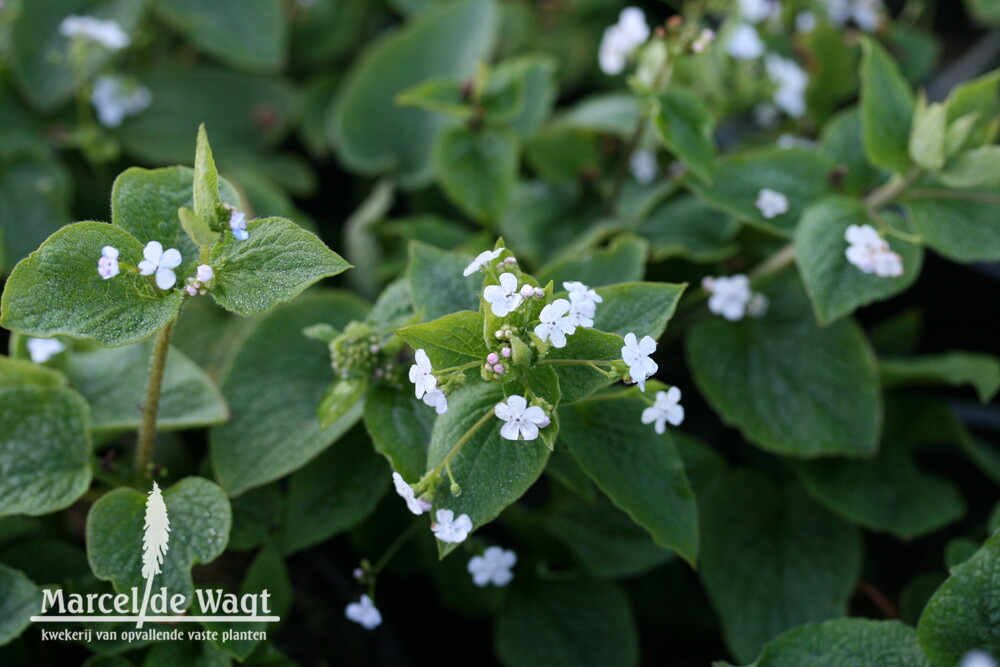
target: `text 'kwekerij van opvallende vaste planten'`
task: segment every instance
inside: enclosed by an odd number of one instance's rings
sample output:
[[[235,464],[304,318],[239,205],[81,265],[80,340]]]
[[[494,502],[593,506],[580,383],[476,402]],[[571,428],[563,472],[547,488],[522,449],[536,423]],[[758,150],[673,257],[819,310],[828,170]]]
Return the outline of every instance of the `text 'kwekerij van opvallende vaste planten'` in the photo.
[[[1000,452],[997,437],[996,281],[1000,259],[1000,87],[995,32],[969,50],[970,26],[1000,28],[1000,3],[979,0],[948,7],[912,0],[697,0],[629,6],[609,1],[534,3],[515,0],[73,0],[0,0],[0,322],[10,343],[0,362],[0,663],[5,665],[374,664],[638,665],[995,667],[1000,656]]]

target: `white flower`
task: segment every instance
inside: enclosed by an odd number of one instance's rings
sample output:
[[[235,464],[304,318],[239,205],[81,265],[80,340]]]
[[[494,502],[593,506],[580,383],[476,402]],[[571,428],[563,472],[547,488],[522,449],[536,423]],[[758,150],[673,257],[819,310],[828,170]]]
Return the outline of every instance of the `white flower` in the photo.
[[[986,652],[979,650],[970,650],[963,656],[959,667],[997,667],[997,662]]]
[[[405,481],[399,473],[393,471],[392,478],[397,494],[405,500],[407,507],[412,514],[416,515],[420,515],[429,510],[431,506],[426,501],[416,498],[413,488]]]
[[[616,75],[623,71],[629,58],[635,50],[649,38],[650,30],[640,9],[633,7],[628,7],[621,11],[618,22],[605,30],[599,49],[599,63],[602,71],[609,75]]]
[[[769,18],[780,11],[780,3],[775,0],[739,0],[739,6],[740,16],[746,21],[753,23],[758,23]]]
[[[427,405],[435,408],[436,413],[440,415],[446,413],[448,408],[447,396],[439,388],[425,393],[422,400]]]
[[[558,299],[543,308],[539,316],[540,322],[534,329],[534,333],[544,341],[548,340],[554,347],[559,348],[566,347],[566,336],[575,333],[576,326],[568,314],[571,308],[570,302],[564,299]]]
[[[881,21],[881,14],[882,4],[881,0],[855,0],[852,17],[854,21],[862,31],[871,33],[877,30]]]
[[[597,304],[603,302],[603,298],[594,290],[582,283],[577,281],[563,282],[563,286],[569,293],[571,308],[569,314],[570,320],[574,325],[584,327],[592,327],[594,323],[593,319],[595,315]]]
[[[637,341],[636,334],[629,332],[624,339],[625,345],[621,348],[622,358],[629,368],[629,375],[634,383],[638,385],[643,392],[645,381],[656,372],[658,365],[649,357],[656,349],[656,344],[654,339],[647,335],[641,341]]]
[[[505,272],[499,276],[499,285],[489,285],[484,288],[483,297],[490,305],[493,314],[499,317],[505,316],[519,306],[523,301],[523,297],[518,291],[518,279],[513,273]]]
[[[770,53],[765,60],[765,66],[769,77],[777,86],[773,98],[774,104],[791,117],[798,118],[804,115],[806,110],[805,95],[809,81],[807,73],[794,61]]]
[[[716,35],[713,30],[706,28],[701,31],[696,39],[692,43],[692,51],[699,54],[704,52],[715,39]]]
[[[467,277],[478,271],[484,267],[490,262],[498,258],[505,248],[502,247],[492,251],[485,251],[479,254],[463,271],[463,276]]]
[[[803,11],[798,14],[795,19],[795,27],[797,31],[804,34],[811,33],[816,27],[818,23],[816,15],[810,11]]]
[[[143,253],[145,259],[138,266],[141,275],[145,276],[155,274],[155,280],[158,287],[163,290],[171,289],[176,282],[176,276],[173,269],[178,267],[182,261],[181,253],[173,248],[164,251],[161,243],[157,241],[150,241],[145,247]]]
[[[247,224],[246,217],[244,213],[233,208],[230,213],[230,217],[229,224],[232,231],[233,235],[237,240],[244,241],[248,239]]]
[[[495,416],[506,422],[501,428],[500,435],[504,438],[510,440],[517,440],[520,436],[526,441],[535,440],[539,434],[539,428],[544,428],[550,423],[550,419],[539,406],[528,407],[526,398],[518,395],[510,395],[505,402],[499,402],[494,409]]]
[[[845,240],[850,244],[845,253],[848,261],[866,273],[870,273],[883,277],[898,277],[904,273],[901,257],[890,249],[889,245],[871,225],[851,225],[845,232]]]
[[[372,630],[381,624],[382,620],[381,614],[372,601],[366,594],[362,594],[359,602],[355,603],[351,603],[346,606],[345,613],[346,618],[361,625],[368,630]]]
[[[756,30],[752,25],[744,23],[738,25],[733,30],[727,43],[727,51],[731,57],[741,60],[753,60],[758,58],[764,54],[765,47]]]
[[[100,44],[111,50],[118,50],[124,48],[130,44],[130,37],[116,21],[110,19],[106,20],[101,20],[91,16],[69,15],[61,22],[59,30],[62,35],[68,38],[81,37],[85,40]]]
[[[470,518],[467,514],[462,514],[455,519],[453,510],[441,509],[436,512],[436,522],[432,524],[432,531],[439,540],[449,543],[459,543],[463,542],[474,527]]]
[[[416,398],[420,399],[427,393],[435,391],[437,387],[437,380],[432,371],[432,367],[426,352],[422,349],[415,350],[415,363],[409,368],[409,380],[414,384],[415,394]]]
[[[492,546],[487,548],[482,556],[474,556],[468,561],[467,570],[472,576],[474,584],[479,587],[484,587],[491,583],[495,586],[501,587],[507,585],[513,578],[512,569],[517,561],[516,553],[511,550],[505,550],[497,546]]]
[[[658,167],[655,150],[649,149],[638,149],[633,152],[630,158],[630,170],[634,178],[642,185],[647,185],[653,181],[658,172]]]
[[[91,98],[91,102],[96,111],[99,122],[106,127],[116,127],[120,126],[125,117],[137,114],[146,109],[152,101],[152,95],[147,88],[130,83],[118,76],[100,76],[95,82]]]
[[[708,305],[710,311],[731,321],[736,321],[742,319],[753,296],[748,277],[742,273],[729,277],[707,278],[703,280],[702,286],[711,293]]]
[[[28,338],[26,344],[32,363],[40,364],[47,362],[50,358],[63,351],[65,347],[59,340],[55,339]]]
[[[214,270],[210,265],[202,264],[197,267],[196,272],[196,280],[202,283],[206,283],[211,282],[214,278]]]
[[[667,391],[658,391],[656,397],[654,405],[645,408],[641,416],[642,424],[654,423],[655,432],[662,435],[665,431],[667,422],[674,426],[679,426],[685,417],[684,408],[680,405],[681,391],[676,387],[672,387]]]
[[[789,133],[782,133],[775,142],[779,148],[786,149],[816,150],[818,144],[810,139],[796,136]]]
[[[766,219],[772,219],[780,215],[787,213],[789,209],[789,203],[787,198],[784,194],[768,188],[764,188],[759,191],[758,196],[755,202],[756,207]]]
[[[101,277],[106,280],[118,275],[120,271],[118,261],[119,251],[114,247],[105,245],[102,249],[102,255],[98,262],[98,272]]]

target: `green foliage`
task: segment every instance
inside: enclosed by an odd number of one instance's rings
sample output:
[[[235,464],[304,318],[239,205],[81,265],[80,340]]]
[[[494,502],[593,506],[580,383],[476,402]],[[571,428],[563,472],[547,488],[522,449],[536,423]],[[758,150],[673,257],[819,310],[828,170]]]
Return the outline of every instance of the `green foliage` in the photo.
[[[482,128],[476,129],[463,126],[455,126],[447,129],[437,143],[433,158],[434,170],[442,187],[451,200],[470,217],[483,222],[494,222],[502,216],[506,208],[517,174],[519,146],[517,136],[512,130],[501,128]]]
[[[905,173],[910,166],[909,150],[914,111],[914,95],[886,50],[872,39],[865,39],[863,43],[864,55],[861,66],[861,113],[865,150],[872,164],[897,173]]]
[[[20,635],[29,625],[29,617],[41,608],[42,596],[41,590],[22,573],[5,565],[0,564],[0,646],[6,645],[12,640]]]
[[[994,214],[996,205],[1000,198],[1000,191],[993,189],[971,189],[967,190],[914,190],[904,197],[905,207],[914,228],[928,246],[940,254],[957,262],[996,261],[1000,258],[1000,227]]]
[[[376,450],[388,459],[394,471],[399,472],[406,480],[417,482],[426,469],[427,449],[433,423],[434,411],[413,397],[408,389],[398,390],[385,387],[378,387],[371,391],[366,399],[364,411],[364,422]]]
[[[878,656],[879,665],[887,667],[930,667],[929,663],[922,653],[913,629],[899,622],[852,618],[833,620],[813,625],[804,625],[786,633],[767,645],[753,667],[826,667],[832,665],[862,665]]]
[[[975,388],[981,402],[985,404],[991,401],[1000,389],[1000,360],[991,355],[966,352],[950,352],[945,354],[910,358],[885,358],[880,363],[883,383],[889,386],[898,385],[932,383],[941,383],[958,386],[967,384]]]
[[[711,113],[695,94],[683,89],[674,89],[666,92],[658,98],[658,110],[655,119],[655,126],[659,137],[664,144],[685,163],[698,179],[708,184],[712,183],[713,161],[715,157],[715,149],[713,135],[713,121]]]

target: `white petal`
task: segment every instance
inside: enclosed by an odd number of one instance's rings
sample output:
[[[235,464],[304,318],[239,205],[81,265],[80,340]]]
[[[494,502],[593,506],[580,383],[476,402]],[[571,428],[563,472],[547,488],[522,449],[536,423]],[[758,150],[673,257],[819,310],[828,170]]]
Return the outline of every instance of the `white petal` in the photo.
[[[159,263],[161,268],[172,269],[178,267],[182,261],[182,257],[180,253],[177,249],[172,248],[165,251],[162,256]]]
[[[153,262],[146,260],[142,260],[144,261],[139,262],[138,267],[140,271],[140,275],[146,276],[147,275],[151,275],[157,270],[157,265]]]
[[[155,281],[158,287],[163,290],[167,290],[173,287],[176,282],[176,276],[173,270],[166,268],[161,268],[156,271]]]
[[[530,441],[534,440],[538,437],[539,431],[538,427],[536,424],[529,422],[522,422],[519,429],[525,441]]]
[[[119,255],[119,250],[112,246],[104,246],[102,249],[102,255],[109,258],[114,259],[118,259]]]
[[[519,430],[517,423],[513,421],[509,421],[504,423],[500,430],[500,435],[505,439],[514,441],[513,440],[518,440]]]
[[[161,243],[157,241],[151,241],[144,247],[143,254],[144,258],[155,265],[158,265],[163,253],[163,248]]]

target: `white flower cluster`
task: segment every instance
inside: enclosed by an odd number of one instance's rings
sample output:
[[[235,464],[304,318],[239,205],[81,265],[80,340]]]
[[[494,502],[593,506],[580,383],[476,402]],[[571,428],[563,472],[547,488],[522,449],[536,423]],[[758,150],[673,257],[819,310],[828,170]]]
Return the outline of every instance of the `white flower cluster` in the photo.
[[[760,317],[765,313],[768,305],[767,299],[763,294],[752,292],[749,279],[745,274],[738,274],[728,277],[707,277],[702,280],[702,287],[711,294],[708,304],[709,310],[714,314],[720,315],[730,321],[737,321],[748,315],[755,317]]]
[[[840,27],[844,27],[852,21],[864,32],[873,32],[877,30],[881,21],[881,16],[884,10],[882,0],[826,0],[827,13],[831,22]]]
[[[57,339],[29,338],[26,342],[26,346],[31,359],[33,363],[40,364],[47,362],[49,359],[65,350],[65,346]]]
[[[765,66],[768,76],[776,86],[773,101],[775,105],[791,117],[796,118],[802,117],[806,111],[805,93],[809,82],[808,74],[793,60],[784,58],[770,53],[765,60]]]
[[[750,23],[759,23],[779,14],[781,10],[781,3],[777,0],[739,0],[738,6],[740,15],[742,19]]]
[[[204,296],[207,292],[207,288],[214,279],[214,270],[210,265],[202,264],[197,267],[195,276],[188,279],[188,284],[185,288],[189,295],[193,297],[200,294]]]
[[[147,108],[152,100],[152,95],[147,88],[135,84],[117,76],[101,76],[96,79],[91,96],[91,102],[96,111],[99,122],[106,127],[119,127],[126,117],[138,114]]]
[[[78,37],[94,43],[99,44],[110,50],[119,50],[128,46],[131,41],[129,36],[115,20],[103,20],[90,16],[69,15],[59,25],[59,33],[70,39]]]
[[[422,349],[416,349],[415,354],[415,363],[409,368],[409,379],[414,385],[415,394],[417,399],[422,399],[425,404],[435,408],[437,414],[444,414],[448,407],[447,398],[443,391],[437,387],[437,380],[426,352]]]
[[[563,287],[568,291],[569,300],[557,299],[543,308],[539,316],[540,324],[535,327],[534,332],[541,340],[550,342],[556,348],[566,347],[566,336],[574,334],[577,327],[593,327],[597,304],[602,302],[603,298],[583,283],[576,281],[563,282]]]
[[[787,198],[784,194],[768,188],[764,188],[759,191],[757,199],[755,201],[755,206],[761,213],[764,218],[771,219],[788,212],[789,208],[789,203]]]
[[[852,225],[845,231],[845,240],[850,244],[845,253],[848,260],[862,271],[882,277],[897,277],[903,275],[904,269],[900,255],[892,251],[889,245],[871,225]]]
[[[237,240],[244,241],[248,239],[247,222],[245,213],[241,212],[231,206],[226,206],[230,211],[229,225],[233,235]]]
[[[758,33],[756,28],[748,23],[740,23],[731,31],[727,45],[727,51],[730,56],[739,60],[754,60],[762,56],[765,51],[765,46]]]
[[[497,546],[492,546],[487,548],[482,556],[474,556],[468,561],[467,570],[472,576],[474,584],[479,587],[484,587],[490,584],[499,587],[507,585],[513,578],[512,569],[517,561],[516,553],[511,550],[506,550]]]
[[[98,272],[101,277],[106,280],[114,277],[119,274],[120,270],[118,261],[119,253],[118,249],[112,246],[104,246],[102,249],[102,255],[98,261]]]
[[[638,47],[645,43],[650,34],[650,29],[641,10],[635,7],[627,7],[621,11],[618,22],[608,27],[605,31],[599,49],[599,64],[603,72],[609,75],[617,75],[624,70],[628,60]]]
[[[367,630],[372,630],[380,625],[382,621],[382,615],[367,594],[362,594],[359,602],[348,604],[345,610],[345,615],[347,619],[359,624]]]

